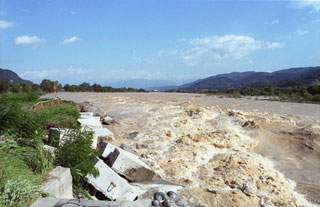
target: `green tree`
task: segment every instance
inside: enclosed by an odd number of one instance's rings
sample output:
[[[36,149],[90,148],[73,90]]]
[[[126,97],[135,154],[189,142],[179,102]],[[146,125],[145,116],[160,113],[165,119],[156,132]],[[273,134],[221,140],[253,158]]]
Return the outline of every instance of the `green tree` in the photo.
[[[54,82],[50,80],[46,79],[43,79],[41,83],[40,82],[40,86],[41,90],[42,90],[49,93],[54,91]]]

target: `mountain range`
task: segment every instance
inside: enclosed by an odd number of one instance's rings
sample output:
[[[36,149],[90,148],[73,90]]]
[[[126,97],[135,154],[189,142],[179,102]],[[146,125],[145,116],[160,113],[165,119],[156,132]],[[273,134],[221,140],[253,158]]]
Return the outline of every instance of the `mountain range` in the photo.
[[[260,88],[272,85],[273,86],[285,87],[290,86],[301,86],[319,84],[320,86],[320,66],[315,67],[309,67],[293,68],[271,72],[257,72],[253,71],[241,72],[234,72],[225,74],[221,74],[197,80],[193,82],[181,85],[177,87],[177,90],[188,91],[218,90],[221,90],[231,88],[236,88],[244,86],[252,87],[256,88]],[[176,90],[173,87],[172,90]]]
[[[320,85],[320,65],[315,67],[305,67],[285,69],[273,72],[257,72],[253,71],[241,72],[235,72],[216,75],[177,86],[174,82],[165,80],[156,80],[136,79],[124,81],[119,81],[108,84],[115,88],[125,87],[142,88],[147,90],[170,91],[196,91],[217,90],[221,90],[246,86],[256,88],[260,88],[270,86],[270,85],[282,87],[295,86]],[[0,81],[8,81],[14,83],[26,83],[24,82],[33,83],[30,81],[21,79],[16,73],[10,70],[0,68]]]
[[[13,83],[33,83],[30,81],[22,79],[14,72],[10,70],[6,69],[4,69],[0,68],[0,81],[7,81]]]

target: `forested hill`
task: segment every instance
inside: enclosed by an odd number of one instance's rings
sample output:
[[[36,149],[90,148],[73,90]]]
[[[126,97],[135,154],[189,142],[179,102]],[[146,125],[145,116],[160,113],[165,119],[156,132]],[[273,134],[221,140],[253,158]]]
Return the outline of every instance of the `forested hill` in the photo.
[[[30,81],[21,79],[16,73],[10,70],[6,69],[4,69],[0,68],[0,81],[4,81],[14,83],[33,83]]]
[[[178,90],[196,91],[207,90],[220,90],[232,88],[238,88],[244,86],[252,87],[256,88],[260,88],[272,85],[275,86],[281,86],[285,87],[290,86],[306,86],[316,84],[320,84],[320,66],[312,67],[294,68],[276,71],[274,72],[256,72],[252,71],[244,72],[236,72],[225,74],[221,74],[198,80],[197,81],[185,84],[178,87]]]

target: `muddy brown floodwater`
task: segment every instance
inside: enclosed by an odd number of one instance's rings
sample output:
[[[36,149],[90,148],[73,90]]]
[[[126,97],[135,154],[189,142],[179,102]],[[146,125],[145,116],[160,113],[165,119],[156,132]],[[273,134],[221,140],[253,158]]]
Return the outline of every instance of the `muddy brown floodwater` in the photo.
[[[106,126],[114,132],[116,139],[113,143],[119,145],[124,142],[132,147],[157,173],[160,177],[185,187],[184,196],[193,202],[205,206],[260,206],[264,207],[281,206],[319,206],[320,202],[320,105],[310,104],[289,103],[242,99],[221,98],[196,94],[170,93],[59,93],[58,96],[66,100],[71,100],[79,103],[87,101],[104,110],[119,123]],[[133,132],[137,132],[136,138],[128,135]]]

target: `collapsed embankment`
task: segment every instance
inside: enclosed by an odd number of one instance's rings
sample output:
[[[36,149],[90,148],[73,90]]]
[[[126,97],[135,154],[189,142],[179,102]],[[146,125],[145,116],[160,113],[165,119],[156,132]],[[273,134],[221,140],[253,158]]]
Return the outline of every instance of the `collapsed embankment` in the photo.
[[[62,93],[60,97],[78,102],[87,101],[105,110],[119,122],[110,126],[115,135],[115,144],[126,143],[132,147],[163,179],[185,186],[184,196],[192,202],[208,206],[313,206],[298,191],[307,195],[308,199],[316,203],[319,195],[318,171],[319,143],[319,127],[313,120],[296,116],[288,116],[249,111],[245,112],[225,109],[215,106],[206,106],[199,104],[200,100],[194,101],[198,97],[176,98],[172,100],[151,97],[146,94],[141,95],[111,94],[93,94]],[[295,188],[295,183],[287,178],[289,177],[297,182],[299,188]]]

